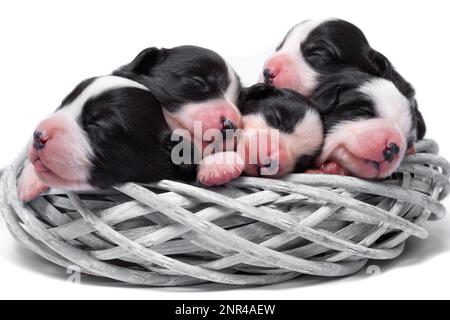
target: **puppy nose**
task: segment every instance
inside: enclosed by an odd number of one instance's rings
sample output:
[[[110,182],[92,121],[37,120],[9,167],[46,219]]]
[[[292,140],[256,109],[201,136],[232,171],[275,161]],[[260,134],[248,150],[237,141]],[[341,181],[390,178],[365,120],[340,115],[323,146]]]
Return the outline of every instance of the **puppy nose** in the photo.
[[[35,131],[33,135],[34,143],[33,141],[33,146],[36,150],[40,150],[44,149],[45,146],[48,140],[49,139],[46,139],[43,132],[41,131]]]
[[[264,79],[266,84],[272,84],[273,82],[273,80],[276,76],[275,72],[272,70],[268,68],[265,68],[263,72]]]
[[[235,130],[237,129],[236,125],[232,121],[228,119],[224,119],[223,122],[222,130],[221,131],[224,138],[228,137],[227,136],[227,130]]]
[[[400,153],[400,149],[398,145],[395,143],[391,143],[383,152],[384,159],[389,162],[391,162],[394,160],[395,156],[399,154]]]

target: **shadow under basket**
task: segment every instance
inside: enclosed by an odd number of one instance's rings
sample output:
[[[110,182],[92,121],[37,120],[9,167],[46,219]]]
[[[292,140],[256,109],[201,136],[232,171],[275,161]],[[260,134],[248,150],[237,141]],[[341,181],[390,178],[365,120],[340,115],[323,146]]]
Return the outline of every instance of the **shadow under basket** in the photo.
[[[323,175],[293,174],[281,180],[243,177],[223,187],[210,189],[172,181],[163,181],[150,185],[125,184],[112,190],[77,194],[53,191],[27,204],[20,202],[17,196],[17,176],[21,172],[24,161],[23,155],[3,173],[0,183],[0,207],[10,232],[22,244],[44,258],[65,268],[77,268],[86,274],[113,279],[127,283],[151,286],[180,286],[211,282],[236,285],[265,285],[286,281],[304,274],[326,277],[339,277],[352,274],[363,268],[370,259],[379,260],[394,259],[402,253],[407,239],[411,236],[425,239],[428,234],[423,225],[428,220],[435,220],[445,215],[445,208],[440,202],[449,192],[450,163],[438,155],[438,145],[430,139],[418,142],[416,155],[407,156],[396,174],[383,182],[373,182],[350,177]]]

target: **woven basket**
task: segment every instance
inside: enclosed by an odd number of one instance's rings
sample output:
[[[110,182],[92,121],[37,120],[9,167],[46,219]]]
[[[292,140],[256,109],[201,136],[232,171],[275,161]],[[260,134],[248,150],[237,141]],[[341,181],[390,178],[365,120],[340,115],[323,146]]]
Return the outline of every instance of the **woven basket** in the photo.
[[[77,267],[86,274],[105,277],[128,283],[152,286],[179,286],[210,282],[238,285],[262,285],[282,282],[304,274],[328,277],[337,277],[352,274],[364,267],[369,259],[383,260],[394,259],[402,253],[407,239],[412,236],[424,239],[428,236],[423,224],[428,220],[445,216],[445,208],[440,202],[449,192],[450,163],[438,155],[438,146],[434,141],[426,140],[418,142],[418,154],[407,157],[394,177],[382,182],[371,182],[350,177],[296,174],[280,180],[243,177],[224,187],[211,189],[170,181],[144,186],[130,183],[110,191],[82,194],[54,192],[25,205],[17,199],[16,178],[22,168],[24,157],[20,157],[1,177],[1,209],[10,231],[19,242],[46,259],[65,268]]]

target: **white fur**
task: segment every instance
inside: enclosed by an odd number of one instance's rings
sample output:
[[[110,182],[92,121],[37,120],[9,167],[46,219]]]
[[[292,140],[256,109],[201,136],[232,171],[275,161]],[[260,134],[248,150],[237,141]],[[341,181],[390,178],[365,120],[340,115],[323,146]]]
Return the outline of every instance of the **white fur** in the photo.
[[[388,119],[394,122],[402,133],[408,138],[412,128],[412,119],[410,105],[408,100],[395,86],[391,81],[377,78],[370,81],[361,87],[359,91],[370,97],[373,102],[374,100],[376,111],[381,118]]]
[[[297,126],[293,134],[283,134],[284,138],[287,142],[290,147],[290,150],[295,160],[302,155],[311,155],[315,153],[322,145],[324,138],[324,134],[322,122],[320,116],[315,112],[309,110],[306,114],[301,122]]]
[[[235,105],[237,101],[239,93],[240,86],[239,85],[239,81],[235,71],[234,70],[230,65],[226,65],[228,66],[228,74],[230,82],[230,83],[224,95],[226,100],[232,104]]]
[[[320,25],[325,22],[332,19],[323,19],[321,20],[311,20],[303,22],[295,26],[294,27],[287,36],[282,46],[279,51],[275,53],[272,57],[282,53],[290,56],[293,61],[296,61],[298,72],[301,76],[301,82],[302,84],[301,93],[309,96],[316,87],[317,87],[319,74],[311,67],[300,52],[301,45],[305,42],[311,32]]]

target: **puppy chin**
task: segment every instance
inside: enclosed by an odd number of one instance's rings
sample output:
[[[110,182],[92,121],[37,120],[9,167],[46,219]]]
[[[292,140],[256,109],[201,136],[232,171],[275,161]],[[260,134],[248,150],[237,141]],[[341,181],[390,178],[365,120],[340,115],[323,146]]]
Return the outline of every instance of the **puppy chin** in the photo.
[[[28,202],[34,199],[51,188],[62,189],[60,190],[83,191],[95,189],[88,181],[76,180],[76,178],[72,180],[60,177],[48,168],[41,160],[37,160],[33,163],[28,161],[21,174],[18,181],[18,195],[20,200],[24,202]]]
[[[382,179],[388,177],[393,174],[398,167],[400,163],[401,158],[399,156],[394,162],[377,162],[370,160],[360,158],[355,155],[342,146],[332,152],[331,157],[327,161],[335,162],[350,173],[352,175],[360,178],[369,179]]]

